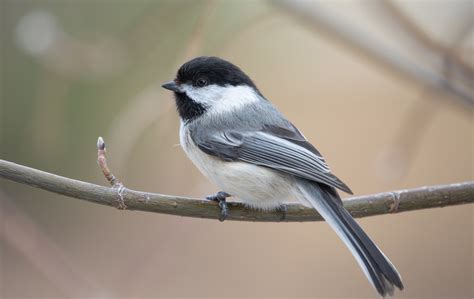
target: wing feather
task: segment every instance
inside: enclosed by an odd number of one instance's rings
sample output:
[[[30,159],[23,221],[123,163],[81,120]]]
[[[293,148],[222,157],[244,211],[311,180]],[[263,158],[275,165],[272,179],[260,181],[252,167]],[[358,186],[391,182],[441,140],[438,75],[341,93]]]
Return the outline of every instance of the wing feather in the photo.
[[[197,145],[200,149],[208,154],[218,157],[226,161],[242,161],[270,168],[300,177],[321,183],[337,188],[345,192],[352,194],[352,192],[347,185],[331,173],[330,169],[324,159],[314,147],[309,143],[301,145],[305,140],[296,140],[296,142],[286,136],[282,138],[270,132],[260,131],[242,133],[230,130],[223,132],[217,132],[213,134],[200,134],[198,140],[194,140]]]

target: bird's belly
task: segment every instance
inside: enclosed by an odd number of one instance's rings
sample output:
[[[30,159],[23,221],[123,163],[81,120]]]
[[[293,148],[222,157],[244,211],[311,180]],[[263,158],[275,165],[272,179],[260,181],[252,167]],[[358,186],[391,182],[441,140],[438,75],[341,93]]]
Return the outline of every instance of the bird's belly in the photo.
[[[220,189],[238,198],[251,207],[266,210],[271,210],[277,208],[283,203],[291,199],[294,188],[294,180],[291,176],[263,167],[243,162],[226,162],[202,152],[193,142],[189,137],[184,136],[181,140],[182,146],[187,155],[203,174],[211,181],[217,185]]]

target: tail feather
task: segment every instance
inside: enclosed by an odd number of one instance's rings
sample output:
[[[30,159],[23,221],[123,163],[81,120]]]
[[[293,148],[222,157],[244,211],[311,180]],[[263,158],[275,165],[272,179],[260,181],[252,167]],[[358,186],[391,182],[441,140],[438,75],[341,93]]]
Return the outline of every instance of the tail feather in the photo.
[[[305,198],[321,215],[336,232],[348,247],[351,251],[367,277],[371,283],[381,296],[393,295],[394,289],[394,285],[402,291],[403,287],[400,275],[396,269],[387,257],[383,253],[371,240],[343,206],[339,196],[333,187],[316,183],[301,179],[299,182],[299,187]]]

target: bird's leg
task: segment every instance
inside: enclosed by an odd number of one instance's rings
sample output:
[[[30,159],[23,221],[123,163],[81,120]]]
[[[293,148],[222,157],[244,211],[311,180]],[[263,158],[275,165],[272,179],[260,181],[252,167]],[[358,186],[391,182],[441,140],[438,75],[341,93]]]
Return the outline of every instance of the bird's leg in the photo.
[[[219,219],[221,222],[225,220],[229,214],[228,209],[229,211],[228,206],[226,202],[226,198],[231,196],[231,195],[225,192],[221,191],[213,195],[207,196],[206,199],[218,202],[219,208],[220,206],[221,211]]]
[[[281,212],[280,222],[281,221],[285,221],[288,208],[287,210],[287,205],[285,204],[280,204],[280,205],[277,209],[277,211]]]

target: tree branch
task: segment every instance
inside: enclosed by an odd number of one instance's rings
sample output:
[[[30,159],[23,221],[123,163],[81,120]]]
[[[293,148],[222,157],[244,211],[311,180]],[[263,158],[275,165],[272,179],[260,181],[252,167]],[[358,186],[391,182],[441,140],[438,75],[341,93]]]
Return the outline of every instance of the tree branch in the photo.
[[[98,143],[98,163],[106,178],[111,183],[112,188],[97,185],[56,175],[3,160],[0,160],[0,177],[13,181],[59,194],[103,205],[111,206],[123,209],[152,212],[182,216],[215,219],[219,219],[220,211],[218,205],[214,202],[203,199],[198,199],[144,192],[128,189],[110,172],[105,159],[105,144],[100,137]],[[438,207],[474,203],[474,181],[461,183],[387,192],[371,195],[354,197],[344,200],[344,205],[354,217],[362,217]],[[227,220],[275,222],[280,221],[281,215],[277,212],[263,212],[246,208],[242,203],[229,202],[230,214]],[[288,204],[285,221],[297,222],[322,220],[321,216],[313,209],[297,204]]]
[[[471,90],[460,86],[446,79],[444,75],[420,67],[405,59],[390,48],[382,44],[372,37],[368,36],[354,26],[326,12],[324,8],[318,7],[314,7],[315,3],[308,1],[282,0],[278,0],[270,2],[282,8],[284,12],[293,17],[299,22],[318,32],[325,33],[330,37],[353,49],[357,53],[361,54],[403,78],[420,85],[429,87],[440,93],[449,95],[453,98],[469,105],[470,109],[474,104],[474,97]]]

